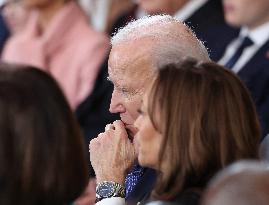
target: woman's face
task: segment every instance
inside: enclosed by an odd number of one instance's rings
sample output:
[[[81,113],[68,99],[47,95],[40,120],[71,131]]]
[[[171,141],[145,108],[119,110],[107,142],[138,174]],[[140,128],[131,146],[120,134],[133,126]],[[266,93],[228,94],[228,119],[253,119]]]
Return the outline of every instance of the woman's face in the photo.
[[[150,119],[148,112],[148,95],[147,93],[143,99],[143,102],[140,110],[139,111],[140,114],[134,124],[138,129],[138,131],[134,138],[135,148],[136,146],[136,151],[138,155],[138,160],[140,165],[146,167],[148,167],[156,169],[158,168],[158,162],[159,154],[161,147],[162,137],[161,133],[156,130],[153,125]],[[158,122],[161,120],[157,120]]]

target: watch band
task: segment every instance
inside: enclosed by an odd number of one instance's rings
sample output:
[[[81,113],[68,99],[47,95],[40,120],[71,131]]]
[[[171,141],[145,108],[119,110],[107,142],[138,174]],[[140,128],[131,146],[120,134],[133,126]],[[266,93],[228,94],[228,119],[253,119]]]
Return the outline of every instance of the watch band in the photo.
[[[96,203],[102,200],[102,199],[114,197],[118,197],[125,198],[125,187],[122,185],[118,183],[111,181],[104,181],[99,183],[98,182],[96,189]]]

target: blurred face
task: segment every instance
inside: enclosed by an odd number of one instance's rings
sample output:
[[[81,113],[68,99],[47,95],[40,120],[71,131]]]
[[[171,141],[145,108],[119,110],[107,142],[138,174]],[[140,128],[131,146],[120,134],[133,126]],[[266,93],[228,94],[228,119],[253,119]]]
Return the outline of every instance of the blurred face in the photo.
[[[269,21],[269,0],[223,0],[223,1],[225,16],[226,21],[231,25],[239,27],[244,26],[246,26],[252,29],[256,27],[261,25],[266,22]]]
[[[139,116],[137,110],[140,108],[142,99],[146,88],[150,83],[151,79],[146,77],[148,75],[148,71],[153,69],[149,57],[148,52],[146,48],[150,46],[147,41],[140,40],[139,42],[131,43],[127,43],[114,46],[113,47],[110,53],[108,65],[109,80],[113,83],[114,87],[111,100],[110,109],[110,113],[119,113],[122,120],[128,130],[133,134],[135,133],[133,125],[135,120]]]
[[[142,105],[139,111],[139,116],[135,122],[135,127],[137,127],[138,131],[135,137],[135,143],[136,151],[138,154],[138,160],[140,165],[146,167],[155,168],[153,169],[158,169],[158,164],[159,154],[161,147],[162,140],[162,136],[154,127],[150,118],[148,114],[148,94],[146,94],[143,101]]]
[[[147,13],[152,15],[157,14],[164,13],[172,15],[184,5],[188,0],[138,0],[138,3],[141,8]]]

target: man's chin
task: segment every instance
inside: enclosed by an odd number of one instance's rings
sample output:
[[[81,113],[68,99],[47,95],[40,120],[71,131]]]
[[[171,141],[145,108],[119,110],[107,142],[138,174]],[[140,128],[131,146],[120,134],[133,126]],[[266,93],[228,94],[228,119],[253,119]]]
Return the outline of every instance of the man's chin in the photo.
[[[132,136],[133,138],[135,135],[138,131],[138,129],[132,124],[125,124],[125,127],[128,132],[130,132],[130,133]]]

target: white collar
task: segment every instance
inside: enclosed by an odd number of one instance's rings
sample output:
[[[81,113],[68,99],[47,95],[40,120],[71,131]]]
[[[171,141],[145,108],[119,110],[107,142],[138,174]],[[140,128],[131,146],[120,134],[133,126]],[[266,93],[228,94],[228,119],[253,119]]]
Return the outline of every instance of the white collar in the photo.
[[[247,27],[243,27],[240,32],[240,38],[242,38],[248,35],[253,42],[258,45],[263,45],[269,38],[269,22],[267,22],[258,27],[253,30],[249,30]]]
[[[0,0],[0,6],[2,6],[6,4],[7,3],[6,0]]]
[[[189,0],[180,10],[175,13],[174,17],[177,19],[181,21],[185,21],[186,20],[196,11],[205,4],[208,0]]]

